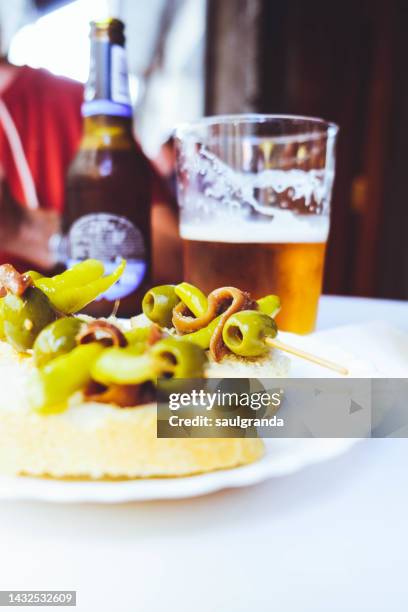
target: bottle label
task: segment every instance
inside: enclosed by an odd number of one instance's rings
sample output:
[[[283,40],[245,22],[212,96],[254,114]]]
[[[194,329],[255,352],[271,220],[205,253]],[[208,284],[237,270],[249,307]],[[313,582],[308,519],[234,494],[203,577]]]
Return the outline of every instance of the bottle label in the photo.
[[[121,258],[126,259],[127,263],[125,270],[118,282],[106,292],[99,299],[105,298],[111,301],[125,297],[137,289],[143,281],[147,270],[145,242],[141,231],[125,217],[104,213],[97,213],[83,216],[76,220],[71,227],[68,234],[68,257],[67,266],[70,267],[88,258],[98,259],[104,262],[106,275],[113,271]]]
[[[124,48],[118,45],[112,45],[111,50],[111,97],[113,101],[122,104],[131,105],[128,81],[128,74],[126,57],[126,53]]]

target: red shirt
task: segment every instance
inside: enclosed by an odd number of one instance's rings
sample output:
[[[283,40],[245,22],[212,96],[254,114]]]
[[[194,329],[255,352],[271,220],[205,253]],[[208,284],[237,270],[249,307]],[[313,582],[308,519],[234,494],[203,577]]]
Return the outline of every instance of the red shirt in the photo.
[[[20,138],[34,182],[37,195],[41,207],[61,211],[63,205],[65,176],[68,166],[75,154],[81,137],[82,125],[80,110],[83,98],[83,85],[65,78],[57,77],[42,69],[34,69],[24,66],[19,69],[15,78],[3,94],[2,98],[12,118]],[[1,128],[0,133],[0,159],[8,186],[14,199],[21,204],[26,204],[24,192],[8,140]]]

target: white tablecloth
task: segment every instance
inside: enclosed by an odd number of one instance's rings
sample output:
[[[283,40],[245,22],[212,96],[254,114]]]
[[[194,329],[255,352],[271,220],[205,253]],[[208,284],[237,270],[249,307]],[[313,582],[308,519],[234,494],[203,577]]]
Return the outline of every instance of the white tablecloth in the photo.
[[[342,325],[356,324],[365,323],[371,320],[379,320],[386,321],[404,330],[408,330],[408,301],[386,300],[378,300],[363,298],[352,298],[337,296],[324,296],[321,300],[317,325],[318,329],[326,329]]]
[[[407,567],[408,558],[408,440],[365,440],[341,458],[306,469],[290,477],[272,480],[257,486],[184,501],[135,504],[119,506],[58,506],[35,503],[2,502],[0,506],[0,589],[77,589],[79,610],[88,612],[235,611],[323,612],[406,611],[408,603]],[[323,299],[319,319],[319,328],[374,319],[391,319],[394,325],[408,330],[408,305],[404,303],[329,297]]]

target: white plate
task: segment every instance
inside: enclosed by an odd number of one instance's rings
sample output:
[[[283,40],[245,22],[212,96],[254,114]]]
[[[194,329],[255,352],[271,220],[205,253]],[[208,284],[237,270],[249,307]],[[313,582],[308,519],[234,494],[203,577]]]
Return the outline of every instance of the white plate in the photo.
[[[63,481],[20,477],[0,477],[0,499],[33,500],[56,502],[69,502],[114,503],[192,497],[206,494],[230,487],[240,487],[257,484],[270,478],[287,475],[307,466],[336,456],[348,450],[357,439],[265,439],[266,451],[264,458],[250,465],[184,478],[165,478],[112,482]],[[355,377],[378,376],[379,372],[368,362],[356,357],[332,344],[324,337],[317,335],[302,338],[288,334],[281,334],[282,339],[305,350],[313,351],[341,364],[346,364],[350,369],[350,374]],[[336,375],[319,367],[294,358],[292,362],[291,375],[295,377],[320,377]]]
[[[265,440],[266,446],[265,456],[259,461],[250,465],[191,477],[126,481],[122,482],[85,482],[46,480],[47,479],[0,477],[0,500],[31,500],[68,503],[115,503],[191,497],[207,494],[226,488],[254,485],[272,477],[278,477],[291,474],[307,466],[342,454],[355,444],[356,439],[300,439],[272,440]]]

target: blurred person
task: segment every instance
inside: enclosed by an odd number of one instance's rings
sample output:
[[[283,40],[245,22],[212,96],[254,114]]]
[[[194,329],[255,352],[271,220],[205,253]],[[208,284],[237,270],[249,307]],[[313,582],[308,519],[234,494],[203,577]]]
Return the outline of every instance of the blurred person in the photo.
[[[77,149],[81,135],[81,122],[80,109],[84,90],[79,83],[55,76],[45,70],[13,66],[3,55],[0,59],[0,178],[1,182],[0,199],[0,262],[11,261],[19,268],[26,268],[30,264],[46,270],[54,264],[48,245],[50,237],[58,231],[60,214],[63,205],[65,175],[67,168]]]
[[[20,269],[35,267],[45,270],[52,268],[55,263],[49,248],[49,239],[59,230],[59,219],[64,203],[65,179],[66,171],[78,148],[82,131],[81,105],[83,98],[83,85],[68,79],[55,76],[45,70],[13,66],[3,55],[0,60],[0,264],[10,260]],[[152,223],[153,227],[153,271],[155,280],[164,281],[178,280],[181,273],[181,259],[177,228],[177,214],[173,196],[155,169],[150,164],[152,185],[153,189]]]

